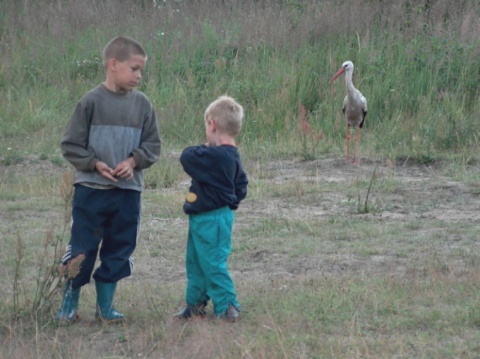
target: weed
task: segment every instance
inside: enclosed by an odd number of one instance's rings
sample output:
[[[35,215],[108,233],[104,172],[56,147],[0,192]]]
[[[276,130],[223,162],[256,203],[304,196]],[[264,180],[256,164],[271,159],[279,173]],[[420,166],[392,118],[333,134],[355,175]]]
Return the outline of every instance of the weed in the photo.
[[[35,263],[36,269],[33,294],[29,289],[22,287],[25,262],[25,248],[24,241],[19,234],[16,238],[16,245],[15,268],[13,291],[13,316],[17,317],[23,314],[32,314],[47,313],[51,310],[52,299],[58,292],[58,288],[62,286],[63,278],[73,278],[77,273],[84,258],[79,256],[78,260],[66,268],[62,268],[61,263],[59,268],[60,259],[63,252],[62,242],[70,223],[70,209],[73,192],[73,178],[71,172],[66,172],[63,176],[63,180],[60,185],[59,191],[64,203],[64,219],[62,229],[57,233],[57,227],[52,225],[46,233],[42,248],[42,251],[38,257],[39,262]]]
[[[365,213],[369,213],[374,209],[370,206],[369,202],[369,198],[372,188],[372,186],[376,179],[376,173],[378,165],[376,165],[373,171],[372,175],[370,179],[369,184],[366,195],[362,205],[361,200],[360,190],[358,188],[358,213],[367,214]]]
[[[305,160],[311,160],[315,158],[315,152],[317,147],[319,143],[323,137],[323,133],[320,131],[314,131],[308,121],[308,116],[307,111],[304,105],[300,101],[298,104],[298,131],[300,136],[300,140],[302,148],[302,158]]]
[[[21,155],[15,154],[9,154],[9,155],[4,157],[3,160],[3,165],[8,166],[14,165],[22,162],[24,159]]]
[[[56,166],[61,167],[65,165],[65,161],[63,157],[57,156],[53,156],[50,158],[50,162]]]

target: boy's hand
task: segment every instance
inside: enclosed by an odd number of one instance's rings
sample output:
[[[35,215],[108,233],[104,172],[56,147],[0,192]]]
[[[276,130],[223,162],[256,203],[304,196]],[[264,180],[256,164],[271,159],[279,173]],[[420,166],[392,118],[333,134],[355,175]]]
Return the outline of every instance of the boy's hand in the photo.
[[[114,170],[111,168],[105,163],[101,161],[97,161],[95,165],[96,170],[104,177],[109,179],[115,182],[117,182],[117,180],[118,179],[114,178]]]
[[[133,156],[119,163],[115,169],[113,170],[112,175],[118,177],[130,180],[133,178],[134,173],[134,169],[136,165],[134,157]]]

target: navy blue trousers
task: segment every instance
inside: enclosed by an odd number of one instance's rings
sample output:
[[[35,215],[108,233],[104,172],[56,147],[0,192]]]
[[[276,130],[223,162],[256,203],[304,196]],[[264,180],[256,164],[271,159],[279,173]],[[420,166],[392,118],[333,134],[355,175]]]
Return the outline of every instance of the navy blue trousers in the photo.
[[[72,206],[72,217],[71,238],[62,262],[65,264],[80,254],[85,254],[85,259],[82,264],[80,272],[72,281],[72,288],[77,288],[89,283],[92,275],[98,254],[101,262],[92,277],[97,281],[111,283],[131,275],[133,268],[133,260],[132,255],[136,246],[140,225],[141,192],[116,188],[105,190],[95,189],[77,184],[75,187]]]

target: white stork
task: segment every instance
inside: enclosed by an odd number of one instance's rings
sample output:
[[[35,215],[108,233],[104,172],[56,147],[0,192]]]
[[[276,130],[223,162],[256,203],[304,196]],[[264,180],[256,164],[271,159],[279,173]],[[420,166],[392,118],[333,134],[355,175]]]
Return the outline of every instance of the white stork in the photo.
[[[330,80],[329,83],[330,84],[343,73],[345,73],[345,81],[347,90],[347,94],[344,99],[342,109],[347,122],[347,133],[346,138],[347,144],[347,148],[346,152],[347,162],[349,161],[350,130],[351,126],[356,127],[355,138],[355,146],[353,163],[358,165],[358,146],[360,134],[360,130],[363,126],[367,112],[367,101],[360,91],[354,87],[352,78],[354,67],[353,63],[350,61],[346,61]]]

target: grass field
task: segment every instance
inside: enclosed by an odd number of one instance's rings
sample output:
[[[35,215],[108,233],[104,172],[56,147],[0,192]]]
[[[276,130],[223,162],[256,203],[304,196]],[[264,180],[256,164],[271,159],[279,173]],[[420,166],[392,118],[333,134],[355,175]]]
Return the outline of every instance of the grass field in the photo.
[[[147,1],[4,1],[0,1],[0,252],[0,358],[478,358],[480,333],[480,164],[479,159],[480,7],[476,1],[280,1]],[[80,96],[104,78],[98,55],[107,40],[120,33],[138,38],[146,47],[150,58],[140,89],[150,97],[156,108],[163,141],[161,161],[146,172],[141,237],[135,254],[136,270],[133,276],[120,282],[115,304],[129,318],[125,324],[109,326],[94,321],[95,289],[91,284],[82,288],[79,324],[58,327],[52,320],[61,298],[57,266],[69,238],[71,169],[61,156],[58,142],[64,126]],[[183,146],[204,142],[203,113],[208,102],[226,92],[244,105],[247,117],[239,145],[250,181],[248,196],[237,212],[230,266],[242,307],[240,322],[230,325],[212,318],[177,323],[172,315],[182,307],[185,285],[184,256],[188,221],[181,208],[189,181],[177,161]],[[345,163],[345,123],[340,109],[345,91],[342,80],[329,87],[328,81],[345,59],[355,62],[354,83],[369,100],[369,111],[360,141],[360,166]],[[300,131],[299,103],[305,106],[313,135]]]

